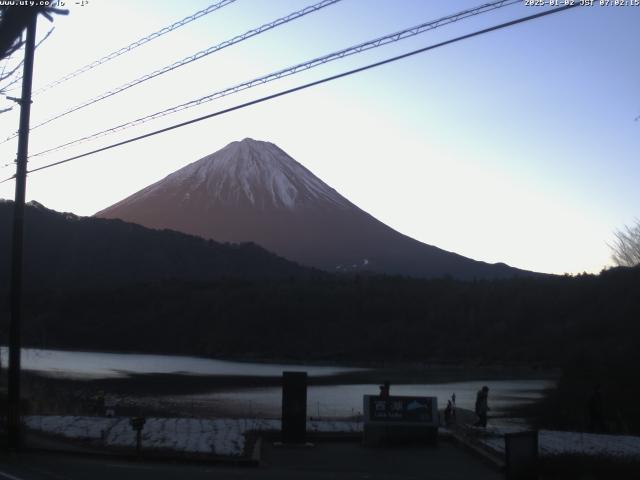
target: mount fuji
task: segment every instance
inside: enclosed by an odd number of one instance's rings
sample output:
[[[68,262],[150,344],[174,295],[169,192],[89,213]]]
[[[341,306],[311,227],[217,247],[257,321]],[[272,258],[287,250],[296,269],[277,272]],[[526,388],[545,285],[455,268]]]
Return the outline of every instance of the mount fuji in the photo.
[[[490,264],[470,259],[415,240],[392,229],[353,204],[274,144],[247,138],[236,142],[179,170],[108,208],[97,213],[98,217],[117,218],[152,228],[175,230],[224,242],[254,242],[279,255],[295,262],[333,272],[364,271],[429,278],[448,275],[462,279],[507,277],[533,274],[501,264]]]

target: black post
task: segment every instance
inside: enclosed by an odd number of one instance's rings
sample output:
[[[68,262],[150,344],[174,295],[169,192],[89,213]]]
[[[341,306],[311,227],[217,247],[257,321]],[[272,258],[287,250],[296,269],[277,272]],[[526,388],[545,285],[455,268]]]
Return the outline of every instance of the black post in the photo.
[[[533,480],[538,478],[539,440],[538,430],[505,434],[505,474],[507,480]]]
[[[141,429],[136,431],[136,455],[138,459],[141,459],[141,447],[142,437],[141,435],[142,431]]]
[[[282,425],[281,432],[283,444],[304,444],[306,440],[306,418],[307,396],[307,372],[283,372],[282,413]]]
[[[17,157],[16,182],[13,227],[10,302],[9,354],[8,377],[8,444],[10,448],[20,448],[20,383],[21,323],[22,281],[24,208],[25,200],[31,97],[37,16],[35,13],[28,22],[25,48],[20,117]]]

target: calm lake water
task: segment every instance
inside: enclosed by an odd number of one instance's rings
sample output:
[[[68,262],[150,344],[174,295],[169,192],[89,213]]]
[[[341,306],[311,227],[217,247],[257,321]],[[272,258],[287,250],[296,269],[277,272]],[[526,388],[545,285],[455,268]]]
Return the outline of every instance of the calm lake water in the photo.
[[[473,410],[477,391],[484,385],[488,385],[490,389],[489,402],[492,416],[502,416],[509,408],[533,402],[541,397],[544,390],[553,386],[555,382],[548,380],[478,380],[473,381],[427,384],[404,384],[391,386],[391,395],[424,396],[437,396],[439,408],[444,408],[451,395],[455,392],[457,407]],[[184,396],[167,396],[157,400],[184,402],[186,406],[190,402],[215,404],[217,410],[231,416],[242,415],[275,418],[280,417],[282,396],[280,387],[241,389],[224,392]],[[377,394],[379,390],[377,384],[355,384],[353,385],[337,385],[309,386],[307,410],[309,416],[336,417],[345,417],[362,414],[363,406],[363,395]]]
[[[355,368],[324,366],[291,365],[237,362],[185,356],[107,353],[93,352],[49,350],[41,349],[21,349],[21,369],[71,378],[109,378],[124,377],[130,374],[151,374],[155,373],[201,375],[262,376],[267,377],[280,376],[284,370],[306,370],[310,376],[328,376],[362,370]],[[7,347],[0,347],[3,367],[7,365],[8,351]]]
[[[162,373],[192,375],[221,375],[277,377],[284,371],[305,371],[312,377],[336,375],[364,370],[355,368],[335,366],[290,365],[238,362],[182,356],[108,353],[33,349],[22,349],[22,368],[48,375],[79,379],[125,377],[130,374],[145,374]],[[490,404],[493,415],[499,415],[511,407],[535,401],[540,398],[544,390],[553,386],[554,382],[550,380],[480,380],[425,384],[392,384],[391,391],[392,395],[434,396],[438,398],[439,407],[443,409],[452,394],[456,394],[458,407],[473,410],[477,390],[486,384],[490,387]],[[256,416],[270,418],[278,418],[281,411],[281,389],[277,387],[258,388],[230,388],[224,391],[191,395],[165,395],[145,399],[147,403],[169,403],[183,407],[187,412],[190,405],[198,404],[211,406],[222,415],[235,416]],[[378,394],[378,384],[355,384],[314,385],[308,387],[308,416],[341,417],[362,414],[363,394]],[[7,365],[7,347],[0,347],[3,367]]]

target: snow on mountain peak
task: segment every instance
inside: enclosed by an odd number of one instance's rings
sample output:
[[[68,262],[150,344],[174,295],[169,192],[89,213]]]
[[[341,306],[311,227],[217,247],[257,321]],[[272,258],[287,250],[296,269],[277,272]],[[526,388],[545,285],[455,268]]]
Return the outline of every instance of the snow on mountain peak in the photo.
[[[246,138],[231,143],[222,149],[181,169],[154,185],[145,193],[152,194],[156,189],[177,188],[183,192],[183,199],[193,198],[193,192],[205,193],[210,200],[226,203],[247,203],[259,208],[271,207],[292,209],[303,206],[329,202],[333,206],[348,208],[352,204],[273,143]]]

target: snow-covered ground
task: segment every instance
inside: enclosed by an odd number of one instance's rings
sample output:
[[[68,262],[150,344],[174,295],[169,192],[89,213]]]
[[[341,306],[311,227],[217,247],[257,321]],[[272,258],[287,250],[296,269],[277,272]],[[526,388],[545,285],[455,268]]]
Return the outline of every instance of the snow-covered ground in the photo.
[[[236,419],[160,418],[147,418],[142,434],[142,448],[189,453],[200,453],[227,456],[242,456],[245,452],[246,433],[254,431],[276,431],[281,429],[280,420],[244,418]],[[71,439],[84,440],[95,446],[120,447],[135,447],[135,434],[129,423],[129,417],[53,416],[27,416],[25,422],[27,427],[34,430]],[[632,459],[640,459],[640,437],[540,430],[539,435],[540,455],[549,457],[564,454],[571,454]],[[489,448],[500,454],[504,454],[505,443],[504,434],[523,430],[519,427],[489,427],[485,429],[474,428],[470,430],[475,438]],[[343,420],[312,420],[306,425],[309,432],[353,433],[362,431],[362,423]]]
[[[631,459],[640,459],[640,437],[633,436],[584,433],[559,431],[539,430],[539,455],[548,457],[566,454]],[[495,427],[488,427],[485,432],[480,429],[472,429],[478,436],[478,440],[491,449],[504,455],[505,445],[504,434],[521,431],[521,428]]]
[[[147,418],[142,433],[142,444],[144,449],[172,450],[177,452],[202,453],[226,456],[240,456],[244,454],[246,433],[252,431],[280,430],[281,426],[280,420],[256,419],[217,419],[213,420],[192,418]],[[73,439],[90,441],[91,445],[101,445],[111,447],[135,447],[136,436],[129,423],[129,417],[116,417],[112,418],[84,416],[29,416],[25,418],[25,425],[32,430]],[[308,421],[307,429],[311,432],[362,432],[362,424],[357,421]]]

